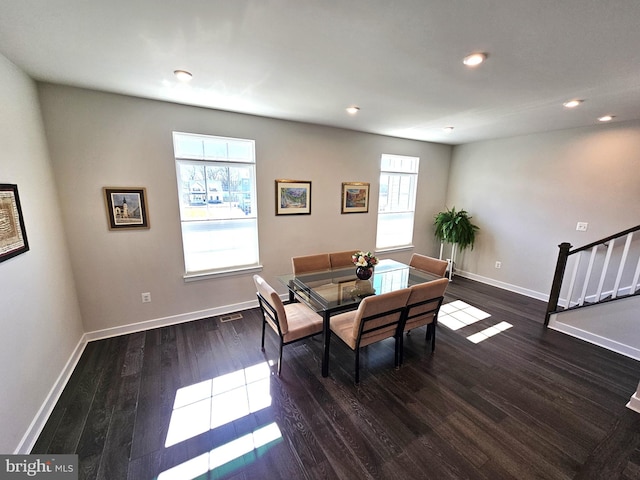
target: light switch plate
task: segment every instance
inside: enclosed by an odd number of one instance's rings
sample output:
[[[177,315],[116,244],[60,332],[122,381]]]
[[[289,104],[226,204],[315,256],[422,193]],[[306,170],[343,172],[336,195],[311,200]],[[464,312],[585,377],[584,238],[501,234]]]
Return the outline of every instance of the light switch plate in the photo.
[[[586,222],[578,222],[576,228],[577,232],[578,231],[586,232],[588,227],[588,223]]]

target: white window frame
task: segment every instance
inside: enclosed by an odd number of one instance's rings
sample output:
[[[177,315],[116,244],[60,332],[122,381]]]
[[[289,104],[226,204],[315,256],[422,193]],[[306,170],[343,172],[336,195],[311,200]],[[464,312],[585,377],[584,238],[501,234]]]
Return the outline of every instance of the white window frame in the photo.
[[[187,282],[216,275],[226,275],[260,270],[256,193],[255,140],[177,132],[173,132],[174,151],[185,271],[184,277]],[[235,189],[231,191],[231,182],[227,180],[225,189],[223,180],[219,189],[214,186],[219,181],[208,178],[207,168],[239,168],[246,176],[236,181]],[[183,178],[182,169],[189,166],[204,168],[202,178],[187,181]],[[220,237],[222,246],[211,241]],[[242,233],[235,235],[235,229]]]
[[[376,244],[376,251],[394,250],[412,247],[415,213],[416,195],[418,182],[419,162],[419,157],[388,154],[382,154],[381,159]]]

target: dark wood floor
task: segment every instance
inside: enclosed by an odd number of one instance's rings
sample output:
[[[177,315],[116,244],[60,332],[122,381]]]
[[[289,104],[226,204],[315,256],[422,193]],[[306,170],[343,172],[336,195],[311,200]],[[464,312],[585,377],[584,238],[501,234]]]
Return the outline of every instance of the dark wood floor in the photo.
[[[360,387],[353,385],[353,353],[337,341],[332,342],[330,378],[320,377],[321,342],[314,338],[285,348],[282,377],[268,376],[265,381],[272,402],[254,412],[212,429],[208,426],[171,446],[165,446],[177,390],[266,361],[260,349],[260,318],[257,310],[243,311],[243,319],[223,323],[214,318],[89,343],[32,453],[79,453],[80,479],[143,480],[158,478],[309,479],[640,479],[640,414],[625,408],[640,379],[640,363],[542,327],[544,303],[458,277],[449,286],[446,302],[460,299],[490,313],[491,317],[455,332],[439,325],[436,352],[431,354],[424,341],[424,329],[414,331],[405,342],[405,363],[400,370],[394,370],[392,340],[369,346],[363,355]],[[476,345],[465,338],[468,334],[505,320],[514,327]],[[214,418],[231,414],[238,405],[236,400],[212,410]],[[268,333],[266,359],[277,360],[277,349],[273,334]],[[265,427],[274,433],[265,445],[258,437]],[[177,470],[201,464],[192,474]],[[241,449],[253,432],[256,443]]]

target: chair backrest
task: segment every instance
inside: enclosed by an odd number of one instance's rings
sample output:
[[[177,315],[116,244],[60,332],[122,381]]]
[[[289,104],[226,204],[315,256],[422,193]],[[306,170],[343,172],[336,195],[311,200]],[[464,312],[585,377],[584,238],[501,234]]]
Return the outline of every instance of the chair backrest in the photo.
[[[330,258],[328,252],[323,254],[318,254],[302,256],[292,257],[292,266],[294,275],[298,275],[304,273],[331,270]]]
[[[444,277],[448,265],[447,261],[438,259],[420,254],[414,253],[411,258],[409,265],[417,269],[431,273],[440,277]]]
[[[354,266],[352,259],[353,254],[358,251],[357,249],[345,251],[329,253],[330,259],[331,268],[333,269]]]
[[[266,320],[277,333],[282,336],[288,333],[288,326],[285,308],[283,303],[277,292],[259,275],[254,275],[253,277],[257,292],[259,303]]]
[[[398,333],[398,328],[403,318],[403,314],[410,292],[408,288],[403,289],[364,298],[361,302],[356,313],[352,334],[356,339],[356,346],[365,346],[390,337],[394,337]]]
[[[448,278],[442,278],[433,281],[419,284],[409,287],[410,293],[407,303],[407,307],[405,316],[403,330],[409,330],[432,323],[436,317],[442,303],[444,294],[449,282]]]

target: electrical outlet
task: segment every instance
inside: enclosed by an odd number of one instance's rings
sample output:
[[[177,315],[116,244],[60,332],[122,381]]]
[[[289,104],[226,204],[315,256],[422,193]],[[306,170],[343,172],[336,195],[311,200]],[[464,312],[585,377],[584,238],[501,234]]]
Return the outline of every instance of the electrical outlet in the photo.
[[[150,303],[151,301],[151,294],[148,292],[141,294],[142,303]]]
[[[586,232],[588,228],[588,223],[586,222],[578,222],[576,228],[577,231]]]
[[[500,261],[496,261],[495,263],[495,267],[496,269],[500,269],[501,267],[501,263]]]

